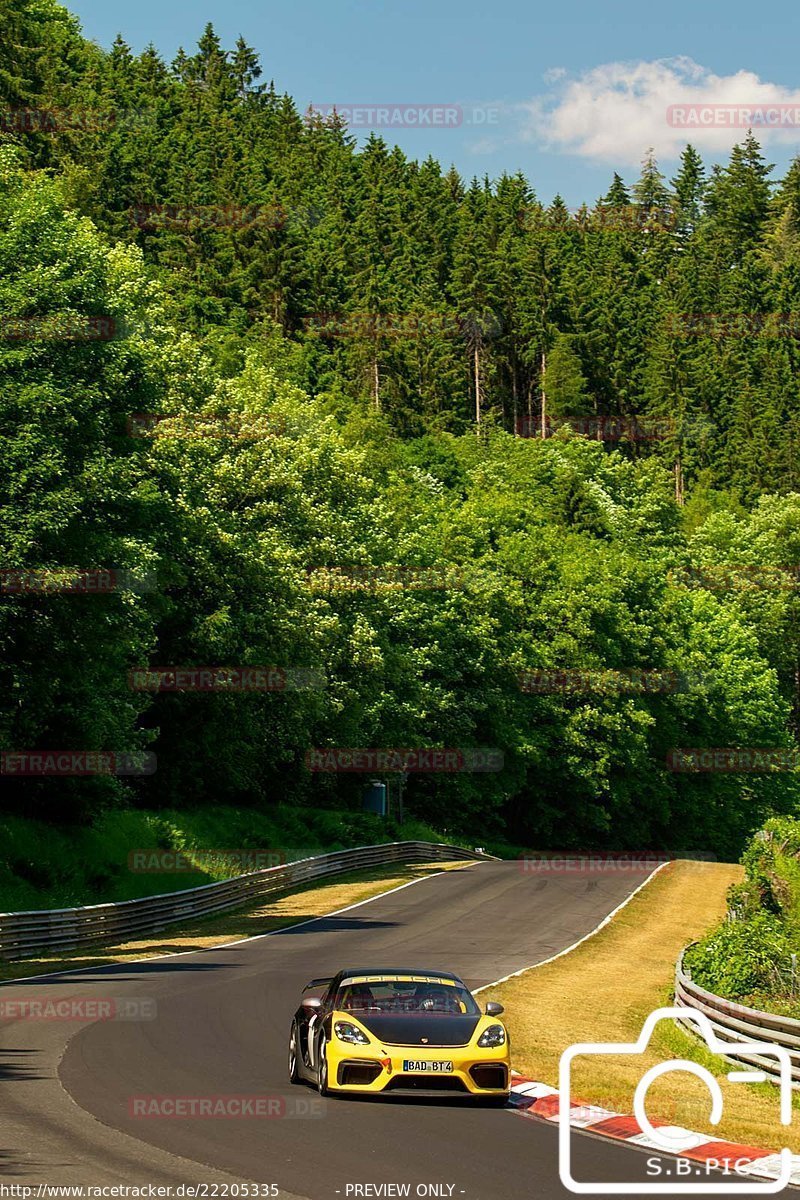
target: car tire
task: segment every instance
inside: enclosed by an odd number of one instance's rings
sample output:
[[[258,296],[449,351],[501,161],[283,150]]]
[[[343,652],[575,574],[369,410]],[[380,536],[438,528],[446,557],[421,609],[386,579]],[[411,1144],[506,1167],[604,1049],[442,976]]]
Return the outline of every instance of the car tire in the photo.
[[[330,1092],[328,1081],[328,1067],[326,1050],[327,1041],[323,1032],[320,1038],[318,1049],[319,1056],[318,1079],[318,1091],[320,1096],[328,1096]]]
[[[302,1081],[300,1075],[298,1063],[299,1043],[299,1032],[296,1021],[292,1023],[290,1035],[288,1057],[288,1068],[289,1080],[291,1084],[300,1084]]]

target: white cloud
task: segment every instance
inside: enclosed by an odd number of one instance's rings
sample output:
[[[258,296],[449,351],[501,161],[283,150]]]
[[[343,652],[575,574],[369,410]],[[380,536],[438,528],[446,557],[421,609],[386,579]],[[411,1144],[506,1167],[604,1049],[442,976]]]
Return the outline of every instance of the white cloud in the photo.
[[[761,80],[755,73],[743,70],[721,77],[686,57],[650,61],[606,63],[596,67],[575,78],[556,76],[552,91],[523,105],[525,138],[555,149],[597,161],[622,165],[637,164],[650,146],[658,158],[668,161],[676,159],[688,141],[706,152],[723,154],[744,137],[750,123],[762,145],[800,142],[800,90]]]
[[[466,147],[469,152],[477,156],[493,154],[498,150],[498,143],[496,139],[487,137],[468,142]]]

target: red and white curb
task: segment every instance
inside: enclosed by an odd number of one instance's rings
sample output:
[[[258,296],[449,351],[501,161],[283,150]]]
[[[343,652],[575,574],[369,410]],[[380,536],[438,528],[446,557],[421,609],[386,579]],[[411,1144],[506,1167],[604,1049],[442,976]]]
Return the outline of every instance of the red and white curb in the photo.
[[[660,1155],[683,1158],[703,1162],[714,1160],[735,1170],[737,1174],[777,1180],[780,1174],[780,1156],[775,1152],[754,1146],[719,1140],[656,1120],[651,1122],[654,1127],[667,1129],[672,1136],[684,1135],[685,1140],[692,1139],[688,1147],[672,1155],[643,1132],[635,1117],[617,1113],[598,1106],[571,1099],[569,1122],[572,1128],[586,1130],[592,1133],[651,1149]],[[558,1090],[512,1071],[510,1104],[519,1115],[544,1119],[557,1124],[559,1120],[559,1095]],[[790,1183],[800,1185],[800,1155],[793,1155]]]

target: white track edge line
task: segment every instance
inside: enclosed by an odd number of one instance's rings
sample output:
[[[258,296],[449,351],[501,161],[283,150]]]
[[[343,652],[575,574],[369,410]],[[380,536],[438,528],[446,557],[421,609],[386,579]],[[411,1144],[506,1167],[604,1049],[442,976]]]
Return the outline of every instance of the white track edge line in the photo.
[[[490,988],[497,986],[511,979],[548,964],[570,953],[600,931],[646,887],[660,871],[670,864],[670,859],[655,868],[639,886],[635,889],[594,928],[569,946],[555,954],[543,960],[520,969],[474,990],[473,995]]]

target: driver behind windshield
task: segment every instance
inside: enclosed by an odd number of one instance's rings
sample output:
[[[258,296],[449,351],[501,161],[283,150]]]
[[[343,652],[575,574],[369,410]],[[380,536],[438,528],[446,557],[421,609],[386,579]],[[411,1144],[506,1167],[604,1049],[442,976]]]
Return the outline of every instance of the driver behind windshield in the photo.
[[[463,1014],[477,1009],[467,994],[454,987],[430,982],[413,983],[402,981],[388,981],[370,986],[363,983],[344,986],[337,1006],[344,1011],[382,1013],[418,1013]]]
[[[341,1008],[345,1011],[364,1011],[375,1007],[375,1001],[371,988],[367,985],[354,985],[347,988],[341,1002]]]
[[[453,989],[449,989],[441,986],[427,984],[417,988],[415,998],[418,1008],[424,1011],[431,1011],[443,1013],[459,1013],[463,1011],[462,1007]]]

